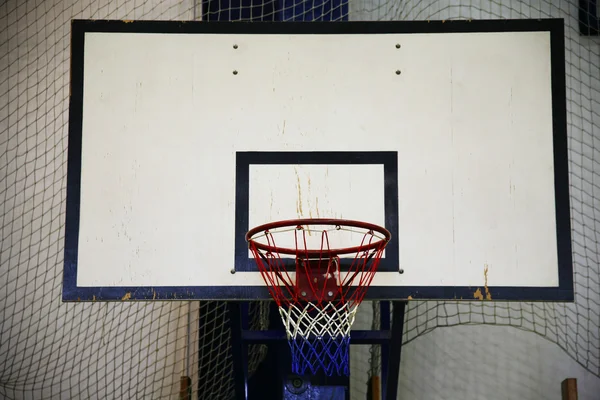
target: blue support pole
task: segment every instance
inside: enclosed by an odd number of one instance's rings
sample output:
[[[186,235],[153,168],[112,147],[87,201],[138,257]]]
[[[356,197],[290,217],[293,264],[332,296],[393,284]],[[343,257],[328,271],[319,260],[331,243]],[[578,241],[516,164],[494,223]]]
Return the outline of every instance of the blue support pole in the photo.
[[[381,344],[381,383],[382,393],[386,393],[387,389],[388,381],[388,371],[389,347],[389,340]],[[380,301],[380,330],[390,332],[391,328],[390,319],[390,301]]]
[[[381,381],[383,400],[396,400],[400,368],[403,328],[406,301],[380,301],[380,330],[352,330],[351,335],[351,344],[381,344]],[[287,341],[287,337],[284,331],[275,330],[253,331],[249,330],[249,304],[244,302],[228,302],[231,327],[231,352],[234,370],[235,400],[248,400],[248,344],[262,344]],[[346,397],[350,395],[348,391]]]
[[[392,301],[392,320],[391,335],[389,347],[389,353],[387,371],[387,380],[385,390],[385,400],[397,400],[398,384],[400,368],[403,330],[406,301]]]
[[[236,400],[247,400],[248,396],[247,390],[248,384],[248,365],[247,361],[248,351],[247,345],[242,338],[244,330],[244,325],[247,325],[247,309],[242,302],[228,302],[231,327],[231,352],[233,364],[234,379],[235,397]],[[246,317],[243,316],[242,308],[246,308]]]

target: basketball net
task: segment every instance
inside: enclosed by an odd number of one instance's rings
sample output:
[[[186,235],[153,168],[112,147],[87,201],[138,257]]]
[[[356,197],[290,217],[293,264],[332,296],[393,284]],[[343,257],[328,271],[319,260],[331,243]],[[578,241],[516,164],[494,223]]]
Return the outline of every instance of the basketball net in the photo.
[[[349,375],[349,350],[351,329],[358,309],[374,276],[384,250],[390,238],[389,232],[380,227],[355,221],[331,220],[295,220],[269,224],[254,229],[247,234],[249,247],[256,261],[259,271],[278,307],[290,346],[292,359],[292,373],[302,375],[323,372],[328,376],[337,375]],[[352,248],[330,249],[330,235],[344,230],[361,239],[360,244]],[[276,247],[275,236],[294,231],[295,248]],[[317,238],[320,246],[313,248],[308,247],[307,232],[312,238],[311,243]]]

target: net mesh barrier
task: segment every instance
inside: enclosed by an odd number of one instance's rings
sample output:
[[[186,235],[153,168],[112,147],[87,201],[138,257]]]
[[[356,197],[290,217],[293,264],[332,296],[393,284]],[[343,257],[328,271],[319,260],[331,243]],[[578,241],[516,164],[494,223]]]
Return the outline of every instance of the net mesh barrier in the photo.
[[[361,20],[400,20],[565,17],[565,28],[570,182],[574,269],[575,302],[570,304],[523,302],[410,302],[405,319],[404,343],[419,347],[419,338],[436,334],[436,328],[447,327],[465,333],[457,325],[481,325],[508,326],[539,335],[561,349],[592,376],[600,376],[600,288],[599,245],[600,147],[595,144],[599,134],[600,56],[597,41],[579,35],[579,0],[554,1],[356,0],[334,8],[321,1],[287,2],[278,10],[278,3],[253,1],[251,6],[230,6],[224,1],[210,1],[203,4],[188,0],[6,0],[0,3],[0,181],[1,221],[0,280],[0,397],[12,399],[87,398],[176,398],[181,375],[191,376],[193,392],[210,393],[209,399],[231,398],[233,372],[228,354],[229,336],[227,305],[217,302],[162,302],[62,303],[61,298],[65,209],[69,82],[70,22],[72,18],[184,20],[204,19],[308,20],[318,18]],[[367,374],[379,373],[368,359],[379,356],[378,350],[361,345],[352,350],[353,398],[365,398]],[[371,307],[363,305],[357,316],[356,329],[369,328],[373,322]],[[253,306],[253,327],[260,328],[268,318],[263,304]],[[266,353],[263,347],[252,348],[252,370]]]

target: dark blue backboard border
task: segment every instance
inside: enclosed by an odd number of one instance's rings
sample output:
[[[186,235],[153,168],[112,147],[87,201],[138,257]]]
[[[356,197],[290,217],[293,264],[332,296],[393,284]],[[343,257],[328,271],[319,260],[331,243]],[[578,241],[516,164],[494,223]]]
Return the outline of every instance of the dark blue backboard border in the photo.
[[[524,301],[574,301],[567,139],[564,19],[539,19],[532,20],[387,21],[383,22],[265,22],[258,23],[236,22],[133,21],[77,20],[72,21],[71,44],[71,71],[68,162],[63,291],[63,301],[178,300],[198,299],[215,300],[248,300],[271,299],[266,287],[233,286],[223,287],[204,286],[184,287],[159,286],[155,287],[77,287],[77,279],[82,131],[85,32],[114,32],[194,34],[352,34],[490,32],[527,32],[542,31],[550,33],[554,156],[559,285],[555,287],[487,287],[491,300]],[[366,299],[451,299],[474,300],[478,288],[485,295],[485,287],[403,287],[372,287],[367,294]],[[251,269],[247,263],[247,253],[244,260],[240,258],[235,261],[235,269]]]

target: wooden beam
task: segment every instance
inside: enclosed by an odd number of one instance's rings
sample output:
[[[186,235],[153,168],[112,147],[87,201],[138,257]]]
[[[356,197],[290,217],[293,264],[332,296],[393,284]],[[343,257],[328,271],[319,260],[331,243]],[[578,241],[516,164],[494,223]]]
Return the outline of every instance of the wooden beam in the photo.
[[[180,387],[179,400],[191,400],[191,380],[190,378],[186,376],[182,376],[180,379]]]
[[[577,388],[577,380],[574,378],[566,378],[562,383],[562,400],[576,400],[578,399]]]

